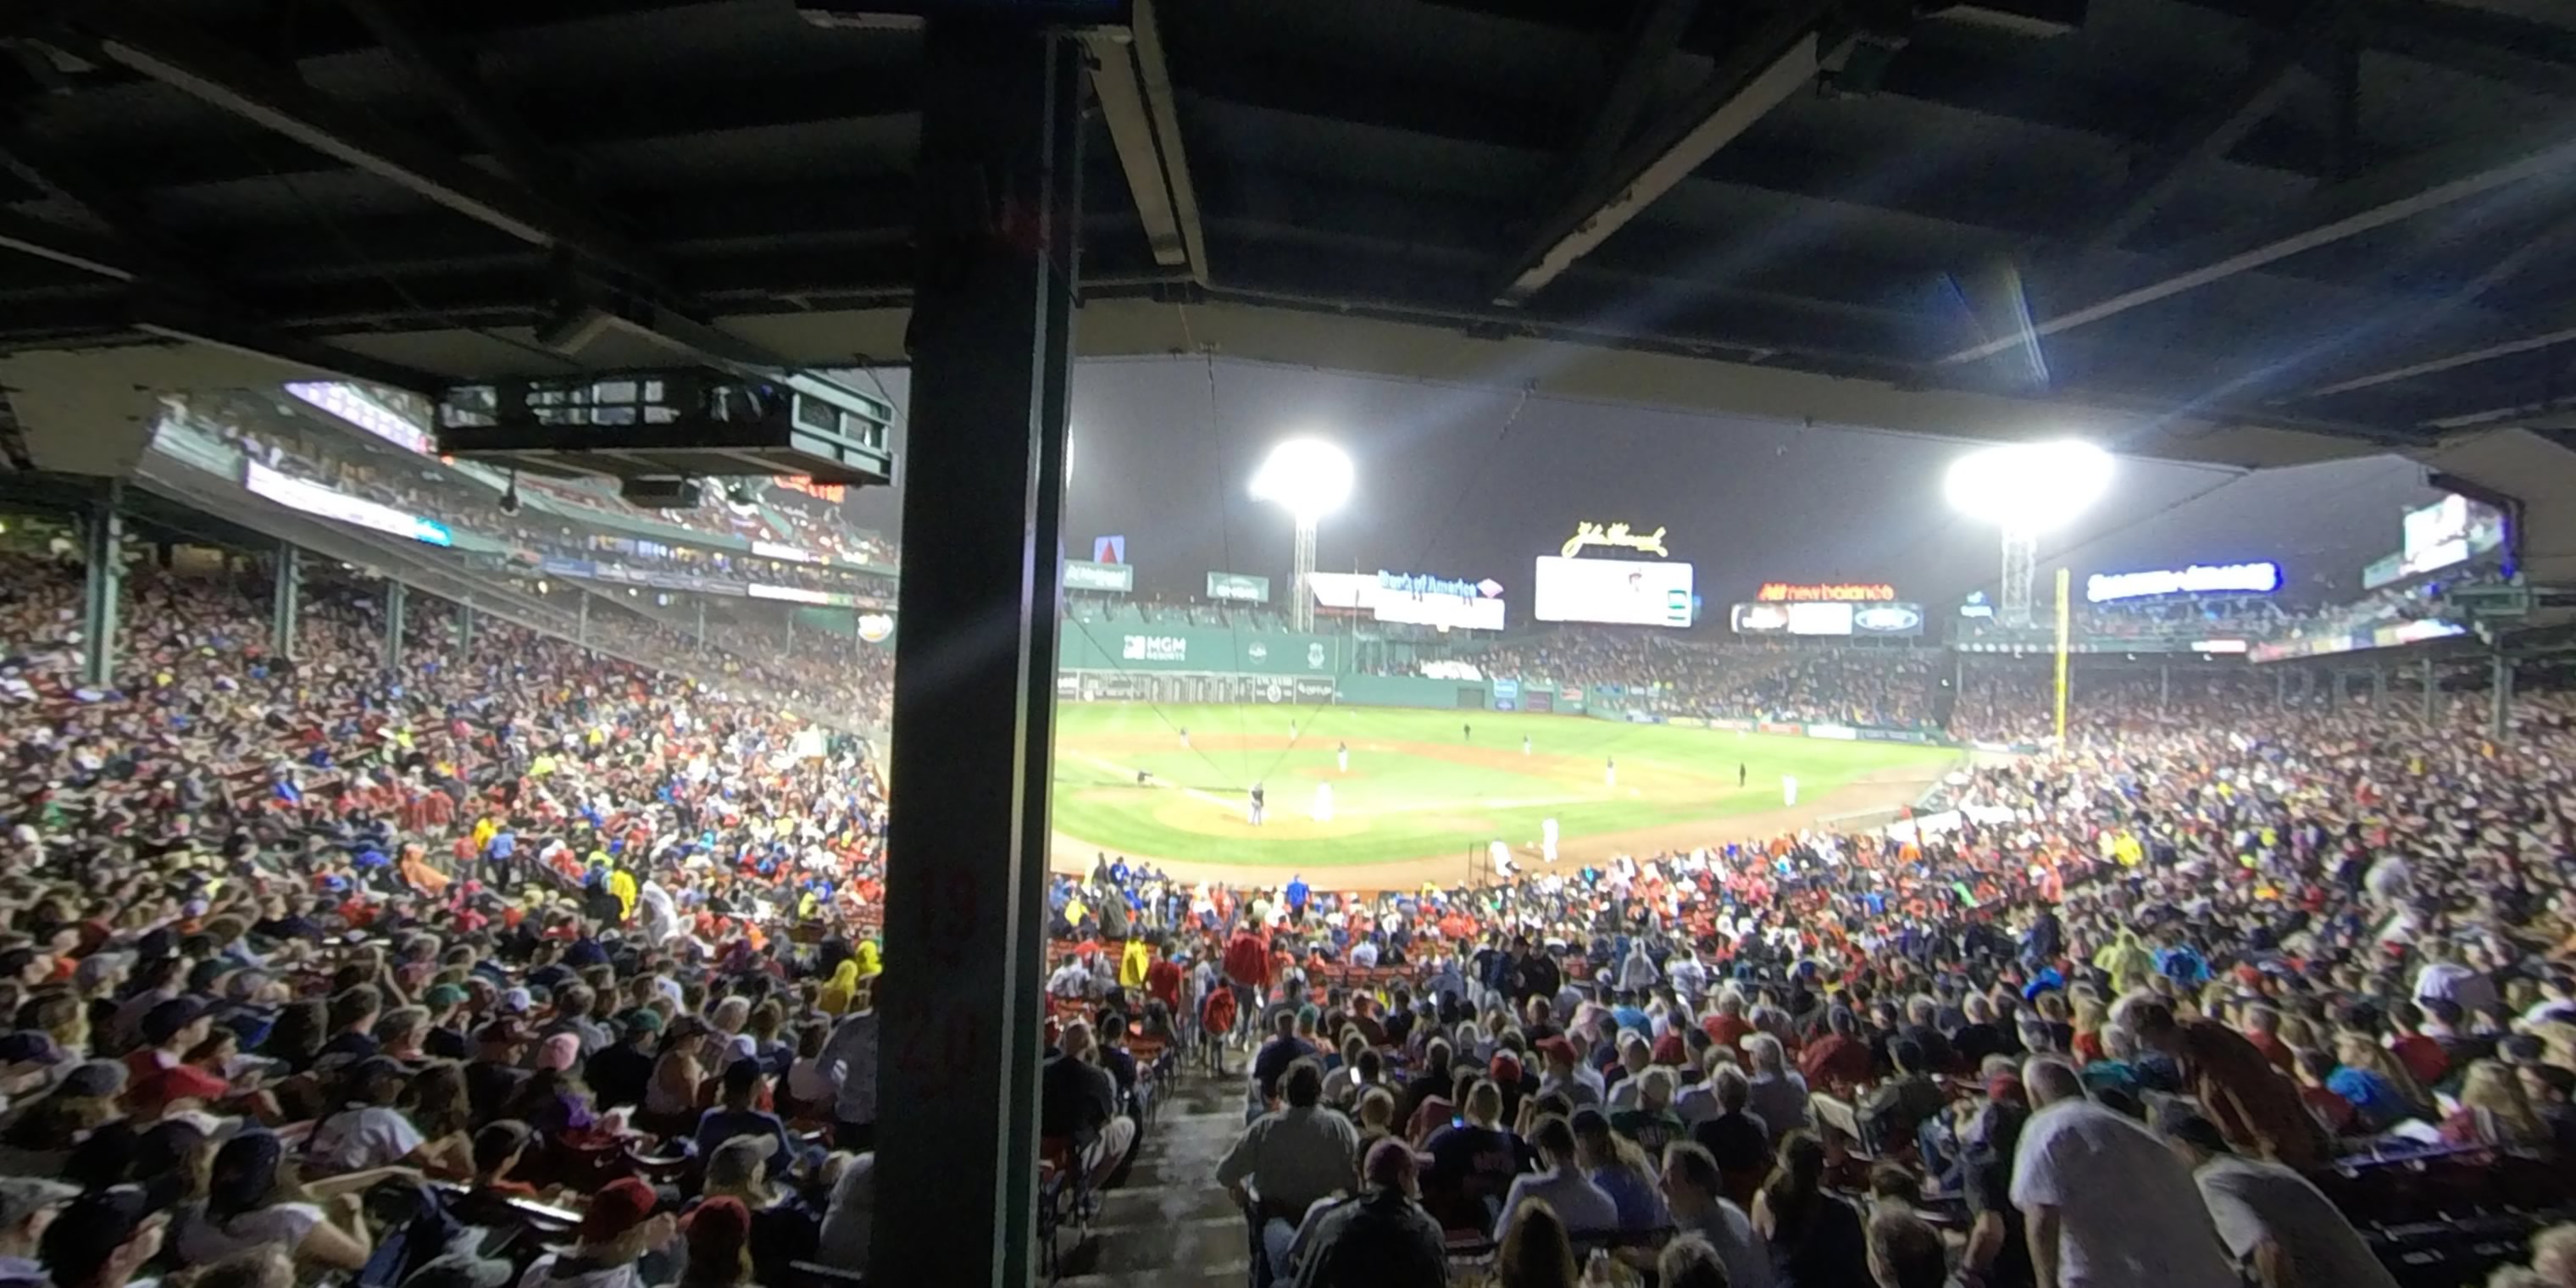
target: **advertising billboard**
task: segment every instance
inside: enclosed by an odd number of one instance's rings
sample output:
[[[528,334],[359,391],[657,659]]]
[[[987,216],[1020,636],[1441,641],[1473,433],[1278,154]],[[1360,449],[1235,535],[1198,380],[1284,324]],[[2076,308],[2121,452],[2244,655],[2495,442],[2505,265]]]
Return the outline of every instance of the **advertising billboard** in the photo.
[[[1319,608],[1367,612],[1381,622],[1426,625],[1444,629],[1502,630],[1507,622],[1501,585],[1489,579],[1479,582],[1381,571],[1375,574],[1318,572],[1311,575],[1312,593]]]
[[[1131,593],[1133,588],[1134,570],[1132,565],[1067,559],[1063,582],[1064,589],[1116,593]]]
[[[453,546],[451,530],[438,522],[340,492],[306,480],[294,478],[253,460],[245,462],[244,485],[248,491],[292,509],[436,546]]]
[[[1874,602],[1893,600],[1894,588],[1886,583],[1763,583],[1757,591],[1755,599],[1761,602]]]
[[[1741,634],[1778,634],[1786,631],[1790,622],[1786,606],[1763,603],[1740,603],[1733,606],[1731,614],[1732,629]]]
[[[1890,637],[1913,636],[1922,634],[1926,614],[1920,604],[1892,602],[1854,605],[1852,613],[1853,634],[1857,635]]]
[[[1795,602],[1786,604],[1789,634],[1811,636],[1849,636],[1853,631],[1854,608],[1850,603],[1827,602]]]
[[[1270,598],[1270,581],[1265,577],[1210,570],[1207,576],[1206,596],[1211,600],[1250,603],[1268,603]]]
[[[2268,594],[2277,590],[2282,580],[2278,564],[2265,561],[2223,565],[2191,565],[2186,568],[2089,575],[2084,592],[2088,603],[2104,603],[2136,598],[2182,594]]]
[[[1767,635],[1906,637],[1921,635],[1927,617],[1921,605],[1912,603],[1778,602],[1772,603],[1738,603],[1731,608],[1732,627],[1740,634]]]
[[[1667,558],[1669,553],[1664,541],[1667,531],[1665,527],[1657,527],[1650,533],[1637,531],[1630,523],[1607,523],[1583,521],[1578,523],[1576,533],[1563,544],[1559,554],[1569,558],[1577,556],[1584,549],[1591,546],[1627,549]]]
[[[1428,575],[1399,574],[1380,570],[1374,601],[1374,615],[1381,622],[1422,625],[1443,629],[1503,629],[1505,623],[1500,584],[1490,579],[1477,583]]]
[[[1537,620],[1649,626],[1688,627],[1692,621],[1692,565],[1686,562],[1653,562],[1540,556],[1535,564],[1533,612]]]

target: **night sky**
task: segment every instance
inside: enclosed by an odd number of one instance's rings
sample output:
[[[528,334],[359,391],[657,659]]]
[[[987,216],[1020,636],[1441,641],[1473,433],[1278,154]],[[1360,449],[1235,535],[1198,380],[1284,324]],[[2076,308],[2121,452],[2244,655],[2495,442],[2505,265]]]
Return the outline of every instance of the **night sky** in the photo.
[[[1270,444],[1304,432],[1335,441],[1354,457],[1359,481],[1350,506],[1321,526],[1318,567],[1422,573],[1504,583],[1512,624],[1525,623],[1533,557],[1555,552],[1581,519],[1666,529],[1671,558],[1696,564],[1696,586],[1715,621],[1764,581],[1889,582],[1903,597],[1941,607],[1997,578],[1996,534],[1951,514],[1938,495],[1942,469],[1971,445],[1883,432],[1821,428],[1532,397],[1505,433],[1517,394],[1227,361],[1215,363],[1213,411],[1205,362],[1174,358],[1088,362],[1077,367],[1067,551],[1079,559],[1099,534],[1125,534],[1140,593],[1195,597],[1212,568],[1272,577],[1275,603],[1289,571],[1291,527],[1283,511],[1248,499],[1248,481]],[[2412,462],[2380,457],[2253,474],[2123,457],[2112,495],[2092,519],[2041,545],[2042,570],[2067,562],[2079,578],[2093,572],[2272,559],[2284,565],[2285,592],[2307,600],[2356,596],[2360,566],[2398,548],[2400,512],[2436,498]],[[852,522],[896,532],[895,495],[879,490],[850,500]],[[888,391],[901,398],[901,372],[886,372]]]

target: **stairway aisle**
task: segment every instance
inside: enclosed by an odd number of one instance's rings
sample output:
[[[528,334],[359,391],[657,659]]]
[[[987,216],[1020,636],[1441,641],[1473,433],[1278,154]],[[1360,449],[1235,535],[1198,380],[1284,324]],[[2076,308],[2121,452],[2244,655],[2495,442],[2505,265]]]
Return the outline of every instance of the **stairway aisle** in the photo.
[[[1151,1127],[1124,1185],[1103,1195],[1091,1246],[1070,1257],[1061,1288],[1238,1288],[1248,1282],[1249,1249],[1243,1216],[1214,1179],[1217,1164],[1242,1131],[1243,1082],[1239,1074],[1213,1076],[1196,1071],[1182,1077]]]

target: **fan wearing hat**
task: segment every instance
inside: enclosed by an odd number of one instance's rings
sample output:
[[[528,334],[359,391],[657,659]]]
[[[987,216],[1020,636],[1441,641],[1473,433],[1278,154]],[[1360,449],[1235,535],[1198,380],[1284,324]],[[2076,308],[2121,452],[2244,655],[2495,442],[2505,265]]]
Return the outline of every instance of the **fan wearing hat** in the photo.
[[[366,1187],[387,1177],[384,1172],[363,1172],[306,1185],[297,1183],[286,1161],[285,1146],[275,1134],[254,1130],[232,1137],[217,1150],[207,1179],[206,1199],[187,1210],[177,1225],[175,1248],[183,1260],[204,1265],[263,1245],[274,1244],[291,1249],[300,1273],[352,1272],[365,1266],[374,1246],[360,1196]]]
[[[468,1093],[476,1121],[489,1121],[499,1116],[501,1108],[513,1098],[528,1075],[520,1066],[533,1042],[533,1033],[519,1020],[507,1016],[487,1022],[476,1031],[477,1052],[464,1071]]]
[[[35,1259],[45,1232],[64,1207],[81,1193],[73,1186],[37,1177],[0,1177],[0,1284],[42,1280],[46,1277],[43,1266]]]
[[[135,1273],[161,1252],[167,1221],[152,1212],[143,1192],[127,1186],[95,1192],[70,1202],[46,1225],[40,1242],[41,1260],[55,1288],[122,1288],[133,1280]]]
[[[531,1264],[520,1279],[519,1288],[646,1288],[637,1263],[647,1253],[667,1246],[676,1228],[671,1216],[655,1214],[659,1203],[651,1186],[630,1176],[611,1182],[589,1201],[575,1235],[575,1246],[565,1254],[548,1253]]]
[[[183,1064],[187,1052],[208,1036],[212,1022],[204,1002],[192,996],[179,995],[157,1003],[142,1015],[137,1026],[143,1045],[125,1056],[130,1077],[137,1085],[157,1071]]]
[[[619,1041],[590,1056],[583,1064],[584,1081],[589,1085],[600,1109],[642,1105],[655,1066],[657,1051],[665,1027],[661,1013],[649,1007],[639,1007],[625,1012],[619,1019]]]
[[[309,1166],[326,1175],[397,1165],[427,1166],[422,1135],[406,1115],[394,1107],[408,1076],[399,1061],[377,1054],[358,1061],[343,1076],[343,1108],[323,1119],[314,1129],[304,1153]]]

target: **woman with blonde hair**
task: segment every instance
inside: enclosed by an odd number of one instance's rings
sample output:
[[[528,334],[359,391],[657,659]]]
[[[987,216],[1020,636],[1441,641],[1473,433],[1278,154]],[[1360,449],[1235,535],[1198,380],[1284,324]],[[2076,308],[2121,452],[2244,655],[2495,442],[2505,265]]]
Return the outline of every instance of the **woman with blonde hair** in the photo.
[[[2443,1137],[2453,1143],[2497,1146],[2505,1148],[2543,1148],[2552,1142],[2552,1132],[2530,1104],[2517,1072],[2496,1059],[2479,1059],[2469,1064],[2458,1099],[2460,1107],[2442,1123]]]

